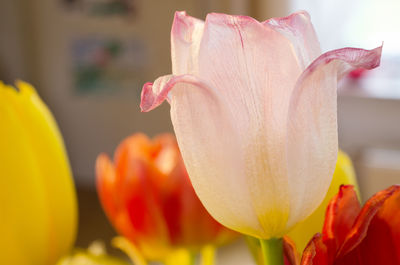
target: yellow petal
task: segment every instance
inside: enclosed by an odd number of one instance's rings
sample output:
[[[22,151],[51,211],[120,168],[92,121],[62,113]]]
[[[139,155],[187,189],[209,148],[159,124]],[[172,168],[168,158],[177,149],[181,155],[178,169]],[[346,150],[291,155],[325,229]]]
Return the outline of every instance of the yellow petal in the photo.
[[[293,239],[299,252],[301,253],[309,241],[316,232],[321,232],[325,216],[325,211],[328,204],[331,198],[338,192],[340,185],[345,184],[350,184],[355,186],[358,193],[358,189],[357,182],[352,163],[348,156],[343,152],[339,150],[338,158],[333,178],[329,189],[323,201],[316,211],[304,221],[296,225],[296,227],[287,235],[292,239]]]
[[[23,82],[18,82],[19,92],[12,88],[4,86],[0,87],[0,122],[1,126],[0,139],[0,165],[2,194],[0,195],[1,201],[1,214],[8,217],[0,219],[0,229],[3,236],[3,230],[9,229],[8,233],[9,237],[3,238],[0,244],[1,250],[8,249],[8,257],[12,262],[8,264],[53,264],[60,256],[65,254],[74,242],[77,222],[77,210],[75,190],[62,138],[52,115],[31,86]],[[23,262],[15,261],[23,255],[27,260]],[[12,246],[6,241],[14,241]]]
[[[44,185],[38,168],[35,162],[33,150],[30,147],[29,141],[26,136],[25,129],[20,120],[19,116],[15,111],[14,105],[11,99],[16,92],[2,86],[0,89],[0,122],[1,126],[0,135],[0,185],[1,189],[0,196],[0,245],[2,262],[6,264],[39,264],[45,261],[42,257],[47,257],[46,250],[49,234],[47,227],[49,225],[48,212],[45,201]]]

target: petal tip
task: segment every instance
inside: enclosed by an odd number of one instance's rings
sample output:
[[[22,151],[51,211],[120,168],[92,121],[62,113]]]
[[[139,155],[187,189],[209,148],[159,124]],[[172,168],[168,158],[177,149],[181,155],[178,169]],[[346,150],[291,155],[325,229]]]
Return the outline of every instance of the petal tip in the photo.
[[[156,79],[154,83],[148,82],[144,84],[142,89],[141,96],[141,100],[140,107],[142,112],[147,112],[152,110],[159,106],[166,99],[170,103],[169,93],[172,88],[178,83],[184,83],[196,85],[202,87],[205,85],[196,77],[188,74],[178,75],[180,76],[168,75],[162,76]]]
[[[311,17],[307,11],[301,10],[284,17],[280,17],[272,18],[266,20],[262,22],[263,25],[276,26],[284,28],[292,28],[305,30],[303,29],[307,27],[306,25],[311,25],[312,29],[314,30],[312,25],[311,18]]]
[[[375,53],[374,59],[375,57],[375,63],[372,68],[378,67],[380,65],[381,59],[383,48],[384,42],[382,42],[381,46],[378,47],[372,50],[371,51]]]
[[[175,18],[179,18],[187,16],[187,12],[185,11],[176,11],[175,14]]]
[[[141,102],[140,104],[141,112],[147,112],[153,109],[152,107],[155,100],[155,97],[153,91],[152,92],[153,83],[149,82],[148,82],[143,85],[143,86],[141,94]]]
[[[358,67],[363,68],[369,70],[376,68],[379,66],[380,66],[381,61],[381,57],[383,48],[383,42],[382,45],[373,49],[369,50],[367,50],[359,49],[361,54],[360,58],[363,63]],[[351,49],[355,49],[353,48],[348,48]]]
[[[172,24],[171,34],[173,38],[177,37],[187,42],[191,42],[191,36],[193,31],[196,26],[196,25],[203,24],[203,21],[199,19],[187,15],[186,11],[176,11],[174,17],[173,26]]]
[[[37,95],[37,93],[35,89],[30,83],[23,81],[19,79],[18,78],[15,82],[15,86],[19,89],[20,94],[29,95]]]
[[[105,179],[109,180],[111,177],[110,171],[113,167],[113,163],[110,159],[108,155],[105,153],[101,153],[97,156],[95,164],[96,181],[97,185],[100,185]]]
[[[333,61],[336,60],[344,61],[345,62],[352,66],[352,68],[363,68],[369,70],[373,69],[379,66],[380,64],[383,45],[382,45],[374,49],[368,50],[357,48],[348,48],[350,47],[330,51],[323,54],[312,63],[308,67],[307,71],[311,73],[321,65],[328,64]]]
[[[190,16],[187,15],[186,11],[176,11],[174,17],[172,28],[172,32],[175,33],[177,33],[181,31],[181,29],[182,25],[186,25],[187,21],[190,21]]]

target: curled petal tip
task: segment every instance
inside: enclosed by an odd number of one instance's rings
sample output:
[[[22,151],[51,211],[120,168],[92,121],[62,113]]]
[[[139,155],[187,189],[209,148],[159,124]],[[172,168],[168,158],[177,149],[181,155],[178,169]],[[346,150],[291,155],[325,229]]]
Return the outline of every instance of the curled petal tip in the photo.
[[[157,78],[154,83],[148,82],[143,85],[141,96],[141,102],[140,106],[142,112],[147,112],[152,110],[160,105],[168,96],[169,92],[174,85],[175,76],[171,75],[168,75]]]
[[[375,61],[376,61],[374,66],[372,68],[378,67],[380,65],[382,52],[384,43],[382,42],[381,46],[378,47],[372,50],[374,53],[375,51],[376,56],[375,57]]]
[[[358,49],[359,51],[359,66],[362,68],[368,69],[372,69],[377,67],[380,65],[381,57],[383,47],[383,43],[382,45],[376,48],[369,50]],[[347,48],[349,49],[358,50],[355,48]]]
[[[380,65],[382,52],[383,46],[383,42],[382,45],[376,48],[370,50],[366,50],[360,49],[360,59],[361,65],[360,63],[360,68],[364,68],[369,70],[377,67]],[[352,49],[357,50],[354,48],[344,48],[347,49]]]
[[[330,51],[323,54],[312,63],[304,73],[308,74],[312,72],[322,65],[328,64],[332,61],[337,60],[345,62],[354,68],[364,68],[369,70],[378,67],[380,64],[381,56],[383,45],[382,45],[374,49],[368,50],[357,48],[344,48]]]
[[[155,96],[152,90],[153,83],[149,82],[148,82],[143,85],[143,86],[141,94],[141,102],[140,104],[141,112],[147,112],[151,110],[153,108],[151,108],[155,99]]]
[[[200,87],[205,87],[205,84],[196,77],[188,74],[183,75],[167,75],[157,78],[154,83],[145,83],[142,89],[140,107],[142,112],[147,112],[152,110],[159,106],[166,99],[169,103],[169,99],[168,95],[171,90],[176,84],[181,83],[191,84]]]

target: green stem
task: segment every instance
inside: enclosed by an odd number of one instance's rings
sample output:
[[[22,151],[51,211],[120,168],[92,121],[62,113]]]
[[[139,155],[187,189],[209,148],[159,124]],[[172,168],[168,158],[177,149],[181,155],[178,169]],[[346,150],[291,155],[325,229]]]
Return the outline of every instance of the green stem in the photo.
[[[260,241],[264,263],[264,265],[284,265],[283,246],[283,242],[282,238],[271,238],[271,239],[264,240],[266,239],[260,239]]]

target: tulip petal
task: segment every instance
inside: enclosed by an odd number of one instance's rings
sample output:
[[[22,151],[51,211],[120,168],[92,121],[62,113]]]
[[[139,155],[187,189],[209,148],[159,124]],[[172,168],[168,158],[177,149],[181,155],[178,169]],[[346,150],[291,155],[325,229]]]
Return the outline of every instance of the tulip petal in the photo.
[[[54,117],[31,85],[22,81],[17,81],[16,84],[19,89],[20,96],[15,98],[15,103],[19,101],[21,108],[26,110],[19,112],[21,120],[24,125],[30,139],[35,154],[35,158],[43,177],[47,195],[52,200],[48,200],[48,205],[52,218],[49,228],[51,233],[49,251],[50,260],[54,261],[69,251],[75,240],[77,224],[77,205],[74,182],[63,140]]]
[[[285,236],[283,239],[283,248],[285,265],[298,265],[300,257],[299,258],[299,253],[297,252],[295,243],[289,237]]]
[[[393,186],[387,190],[390,195],[387,198],[371,221],[368,227],[367,235],[358,247],[364,262],[363,264],[393,264],[400,265],[400,186]]]
[[[327,216],[325,220],[324,236],[316,235],[308,245],[303,254],[302,265],[322,264],[333,265],[348,265],[361,264],[365,265],[386,264],[400,265],[400,186],[396,185],[376,194],[367,201],[361,211],[357,209],[358,207],[355,194],[350,186],[344,186],[339,193],[331,202],[327,210]],[[360,212],[349,230],[350,222],[345,221],[347,217],[352,221],[354,215],[351,211]],[[332,208],[336,203],[339,215],[338,216]],[[325,261],[319,260],[322,256]],[[346,234],[345,241],[342,240]]]
[[[119,197],[121,191],[117,192],[118,186],[122,186],[120,183],[119,176],[116,175],[116,170],[114,166],[108,156],[104,154],[100,154],[96,161],[96,182],[98,195],[101,202],[103,208],[106,214],[109,219],[114,225],[118,232],[126,236],[131,239],[136,237],[137,231],[131,227],[130,222],[130,218],[129,213],[124,207],[123,201]]]
[[[185,84],[201,87],[207,87],[200,79],[192,75],[186,74],[177,76],[173,75],[167,75],[157,78],[153,84],[149,82],[144,84],[141,95],[141,103],[140,105],[142,112],[147,112],[152,110],[160,105],[165,100],[169,100],[168,95],[171,89],[178,83],[187,83]]]
[[[164,215],[171,232],[171,227],[174,227],[180,231],[178,240],[186,245],[193,245],[193,239],[196,239],[196,244],[206,244],[210,242],[210,238],[217,238],[217,235],[223,241],[225,240],[225,236],[221,234],[226,230],[219,223],[214,220],[203,206],[199,199],[196,195],[182,160],[180,156],[180,160],[174,170],[170,174],[171,182],[177,182],[180,184],[172,190],[168,200],[164,204]],[[193,223],[198,227],[202,227],[204,229],[193,229]],[[218,244],[221,242],[216,242],[214,243]],[[174,237],[170,237],[174,240]]]
[[[400,264],[400,187],[397,185],[392,188],[394,190],[393,195],[389,198],[387,200],[383,206],[378,213],[377,217],[380,221],[377,223],[383,226],[387,225],[390,229],[390,235],[392,239],[392,243],[395,249],[395,253],[397,254],[397,259]],[[370,229],[370,231],[374,230],[379,231],[379,227],[375,227],[375,222]],[[388,239],[385,244],[389,243]],[[374,239],[370,240],[374,242]],[[381,253],[384,254],[384,252]]]
[[[98,195],[102,203],[102,208],[103,206],[105,212],[111,220],[116,217],[118,211],[117,200],[114,195],[116,180],[115,170],[113,165],[109,158],[106,154],[101,154],[97,157],[95,166],[96,176],[96,183]]]
[[[167,225],[162,215],[162,201],[156,185],[163,179],[163,175],[152,162],[153,158],[153,147],[150,140],[144,134],[135,134],[123,141],[118,147],[114,155],[115,163],[115,167],[107,156],[103,154],[98,157],[96,165],[97,185],[98,192],[104,209],[117,231],[127,237],[137,246],[142,250],[142,254],[151,259],[158,259],[163,256],[169,250],[165,248],[170,244],[170,238],[168,232]]]
[[[243,161],[240,156],[241,149],[236,125],[223,99],[215,93],[210,93],[211,89],[205,89],[186,85],[185,89],[176,88],[172,93],[171,108],[171,117],[185,164],[195,190],[206,208],[214,218],[226,226],[238,231],[251,234],[258,234],[255,229],[261,229],[252,206],[248,186],[245,177]],[[238,217],[237,212],[244,213]]]
[[[203,33],[204,23],[203,21],[192,17],[187,15],[186,12],[176,12],[173,23],[171,33],[171,47],[172,67],[172,71],[174,75],[190,74],[198,72],[198,63],[197,61],[201,38]]]
[[[347,238],[337,255],[338,264],[352,264],[356,261],[362,264],[400,264],[400,241],[398,237],[400,228],[400,186],[393,186],[376,194],[367,201],[363,208]]]
[[[208,14],[206,21],[199,54],[199,76],[210,83],[227,103],[227,107],[235,121],[236,129],[241,145],[236,152],[236,156],[245,163],[238,172],[245,172],[236,177],[243,180],[249,191],[253,207],[263,230],[257,235],[267,238],[272,235],[280,236],[276,233],[283,233],[289,210],[289,198],[286,169],[285,139],[286,131],[286,121],[290,95],[301,70],[291,43],[288,39],[274,29],[259,22],[249,17],[218,14]],[[213,149],[203,151],[210,153]],[[226,153],[231,151],[226,148]]]
[[[0,209],[1,215],[6,215],[10,225],[0,223],[0,226],[8,230],[6,234],[14,234],[13,242],[19,244],[19,250],[26,250],[25,256],[33,263],[55,263],[58,258],[68,252],[74,241],[77,222],[77,210],[75,189],[63,141],[53,116],[31,85],[21,81],[17,81],[18,91],[12,87],[0,85],[0,99],[1,103],[0,118],[3,127],[1,137],[5,142],[0,144],[3,153],[1,171],[4,176],[4,182],[0,185],[5,188],[2,201],[10,201],[9,207],[14,208],[10,212],[8,207]],[[12,242],[5,242],[9,246],[4,247],[0,241],[1,249],[7,253],[12,253]],[[4,263],[19,264],[16,260]],[[7,241],[7,235],[3,234],[3,239]],[[8,256],[14,259],[19,257]],[[32,184],[30,178],[34,179]],[[29,203],[25,198],[29,198]]]
[[[323,229],[323,240],[326,245],[329,245],[329,254],[335,253],[341,246],[345,240],[355,221],[361,209],[361,206],[358,200],[356,192],[354,190],[353,186],[341,186],[339,191],[337,195],[331,200],[326,210],[326,214],[325,221]]]
[[[323,242],[321,234],[317,233],[308,244],[303,253],[301,261],[301,265],[331,265],[328,261],[328,250],[326,246]]]
[[[114,157],[118,180],[116,182],[114,196],[118,196],[119,200],[120,213],[127,214],[129,218],[129,222],[137,235],[140,235],[145,238],[152,238],[159,237],[156,241],[165,243],[169,241],[168,231],[164,219],[161,214],[162,201],[157,192],[156,183],[163,178],[162,174],[153,164],[151,158],[152,155],[150,141],[145,135],[137,134],[124,140],[118,147]],[[143,242],[136,241],[139,244]]]
[[[337,125],[337,80],[353,68],[361,68],[371,69],[379,65],[382,46],[372,50],[367,50],[351,48],[346,48],[327,52],[315,60],[302,74],[295,87],[291,98],[288,116],[288,126],[287,143],[289,188],[291,196],[291,215],[288,222],[288,227],[303,219],[317,207],[325,195],[331,181],[338,152]]]
[[[25,106],[19,103],[19,94],[14,88],[7,88],[0,82],[0,123],[2,127],[0,131],[0,173],[1,171],[0,184],[2,190],[0,194],[0,230],[1,236],[0,240],[1,258],[1,263],[6,264],[37,264],[50,263],[49,256],[49,249],[51,245],[50,238],[50,229],[52,213],[49,210],[47,203],[48,201],[43,178],[36,160],[36,154],[32,146],[26,127],[20,114],[24,113]]]
[[[243,161],[237,155],[241,150],[239,145],[240,141],[236,133],[237,129],[227,105],[222,97],[212,88],[199,79],[190,75],[174,76],[170,75],[158,78],[153,84],[147,83],[143,89],[141,106],[143,111],[148,111],[154,108],[164,100],[170,91],[171,116],[180,149],[192,183],[201,201],[213,217],[226,226],[235,230],[255,235],[259,234],[256,229],[261,229],[251,203],[249,192],[243,170]],[[237,210],[244,214],[240,216],[236,215]]]
[[[341,185],[354,185],[354,186],[358,195],[357,183],[355,174],[353,166],[351,161],[349,157],[343,152],[339,150],[338,158],[333,178],[328,191],[323,201],[319,206],[313,213],[313,214],[306,219],[302,222],[296,225],[294,229],[287,235],[295,241],[297,249],[301,252],[303,251],[312,236],[319,232],[321,232],[323,227],[326,213],[326,209],[329,204],[331,200],[337,193]]]
[[[309,14],[305,11],[301,11],[294,13],[289,16],[281,18],[274,18],[267,20],[262,23],[269,25],[282,34],[290,40],[294,47],[299,61],[299,65],[304,69],[315,59],[321,54],[320,45],[310,18]]]

